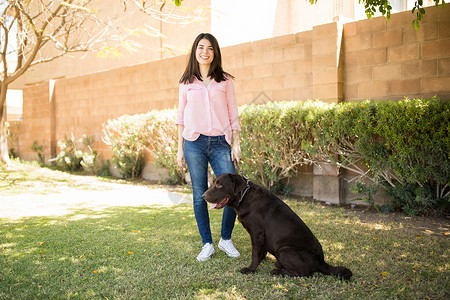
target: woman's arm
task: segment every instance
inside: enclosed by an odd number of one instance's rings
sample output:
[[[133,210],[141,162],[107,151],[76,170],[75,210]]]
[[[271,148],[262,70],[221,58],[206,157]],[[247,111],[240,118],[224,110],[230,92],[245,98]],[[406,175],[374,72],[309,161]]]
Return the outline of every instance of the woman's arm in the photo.
[[[184,126],[182,125],[178,125],[178,145],[177,160],[178,166],[182,167],[186,167],[186,163],[184,157],[184,139],[182,135],[183,134]]]
[[[232,141],[233,139],[231,153],[232,156],[232,160],[237,162],[238,164],[241,158],[241,151],[240,146],[239,131],[237,130],[232,130]]]

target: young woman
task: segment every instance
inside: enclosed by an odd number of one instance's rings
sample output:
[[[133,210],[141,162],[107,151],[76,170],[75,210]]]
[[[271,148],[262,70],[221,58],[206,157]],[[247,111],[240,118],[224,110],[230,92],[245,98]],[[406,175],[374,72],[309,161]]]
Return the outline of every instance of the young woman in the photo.
[[[203,244],[202,250],[197,257],[197,261],[206,261],[215,253],[211,233],[209,216],[207,204],[202,195],[208,188],[207,174],[209,162],[216,176],[226,173],[235,173],[234,160],[239,162],[241,155],[239,136],[240,126],[233,82],[233,76],[223,71],[220,50],[218,43],[214,36],[208,33],[201,33],[195,40],[192,46],[187,66],[183,75],[180,80],[178,116],[176,122],[178,126],[178,152],[177,157],[178,165],[188,167],[190,173],[193,191],[193,203],[196,220]],[[241,255],[234,246],[231,237],[234,226],[236,215],[233,209],[225,207],[222,218],[221,239],[217,247],[231,257],[237,257]]]

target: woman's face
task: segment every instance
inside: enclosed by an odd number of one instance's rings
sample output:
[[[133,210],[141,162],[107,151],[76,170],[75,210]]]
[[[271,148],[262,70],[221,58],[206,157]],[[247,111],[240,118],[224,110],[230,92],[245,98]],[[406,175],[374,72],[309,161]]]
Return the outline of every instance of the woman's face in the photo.
[[[209,40],[205,39],[201,39],[198,44],[196,50],[196,58],[199,64],[202,65],[210,65],[212,62],[214,58],[214,53],[213,48]]]

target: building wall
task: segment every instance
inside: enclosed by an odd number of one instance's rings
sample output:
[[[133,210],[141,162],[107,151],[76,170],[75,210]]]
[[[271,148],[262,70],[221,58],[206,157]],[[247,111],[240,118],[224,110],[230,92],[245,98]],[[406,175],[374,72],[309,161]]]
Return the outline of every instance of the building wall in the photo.
[[[436,96],[450,99],[450,8],[430,7],[418,33],[411,26],[411,12],[393,14],[388,24],[383,17],[344,24],[337,22],[316,26],[311,30],[223,48],[224,68],[236,77],[235,86],[238,104],[263,103],[270,101],[319,99],[326,102],[357,101],[366,99],[393,100],[409,97]],[[178,81],[185,67],[186,59],[185,55],[77,77],[46,82],[26,87],[24,91],[24,114],[19,145],[16,151],[23,159],[35,159],[35,154],[29,149],[34,140],[44,145],[46,158],[57,153],[56,141],[73,134],[76,139],[84,134],[93,135],[98,139],[95,146],[106,159],[111,155],[110,149],[102,141],[102,124],[108,120],[124,114],[134,114],[176,106],[178,102]],[[301,195],[335,203],[344,202],[353,197],[342,182],[343,173],[329,166],[300,169],[299,177],[293,180],[297,192]],[[149,164],[144,175],[151,179],[154,168]]]

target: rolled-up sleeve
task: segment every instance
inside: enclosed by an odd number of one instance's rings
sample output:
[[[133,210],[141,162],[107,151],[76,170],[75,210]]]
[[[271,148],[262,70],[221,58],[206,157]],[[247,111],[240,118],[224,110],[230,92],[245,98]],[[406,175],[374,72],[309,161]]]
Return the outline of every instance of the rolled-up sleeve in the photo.
[[[230,77],[227,81],[226,92],[227,99],[228,113],[230,120],[231,129],[240,131],[241,130],[239,122],[238,108],[237,105],[233,80]]]

